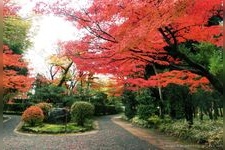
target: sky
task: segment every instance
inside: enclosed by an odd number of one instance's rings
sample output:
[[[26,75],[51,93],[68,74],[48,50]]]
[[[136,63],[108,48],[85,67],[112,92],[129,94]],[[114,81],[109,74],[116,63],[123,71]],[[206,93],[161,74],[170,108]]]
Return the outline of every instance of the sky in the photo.
[[[42,16],[38,15],[34,15],[32,12],[32,8],[35,4],[26,0],[19,0],[19,4],[21,4],[21,9],[19,13],[22,17],[27,18],[32,20],[32,26],[30,30],[31,32],[31,37],[30,39],[32,43],[33,43],[31,47],[27,49],[24,57],[29,63],[29,68],[33,68],[32,69],[31,73],[33,74],[40,73],[45,75],[48,74],[48,69],[46,61],[49,57],[51,55],[57,52],[57,43],[60,41],[65,41],[74,40],[78,39],[81,35],[78,34],[78,30],[69,22],[64,20],[61,18],[51,15],[46,15]]]

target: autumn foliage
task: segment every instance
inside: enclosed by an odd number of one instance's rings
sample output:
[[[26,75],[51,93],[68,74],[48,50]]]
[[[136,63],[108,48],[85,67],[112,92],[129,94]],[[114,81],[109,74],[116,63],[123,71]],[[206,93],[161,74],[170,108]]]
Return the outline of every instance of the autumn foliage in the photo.
[[[44,3],[39,3],[37,9],[40,12],[53,12],[58,15],[66,17],[69,21],[73,22],[80,29],[84,29],[87,31],[81,40],[67,42],[62,45],[65,51],[71,58],[80,70],[84,70],[92,72],[103,73],[109,73],[118,78],[118,82],[128,85],[132,88],[136,86],[146,86],[150,87],[161,86],[166,86],[169,82],[183,85],[184,84],[188,85],[193,90],[198,87],[208,89],[213,87],[222,93],[222,82],[207,69],[204,64],[200,64],[191,58],[185,53],[180,50],[180,45],[190,43],[201,43],[203,42],[210,43],[218,47],[222,46],[222,35],[220,22],[223,18],[221,0],[176,0],[146,1],[136,0],[138,1],[122,0],[109,1],[103,0],[94,0],[88,7],[78,11],[69,5],[69,1],[61,1],[49,6]],[[151,77],[145,77],[146,69],[147,64],[150,66],[155,65],[159,70],[159,74],[155,72]],[[167,68],[167,71],[162,72],[161,68]],[[64,7],[58,7],[59,4]]]
[[[22,119],[23,121],[31,126],[34,126],[39,124],[42,123],[43,119],[44,119],[44,115],[42,109],[37,106],[30,106],[30,107],[26,109],[22,115]]]
[[[15,41],[8,41],[8,43],[7,44],[3,42],[3,92],[4,100],[6,95],[9,95],[14,94],[18,92],[28,92],[28,91],[31,87],[33,80],[34,79],[30,78],[27,70],[27,63],[23,60],[23,55],[15,53],[16,52],[9,48],[10,47],[16,47],[16,44],[12,43]],[[19,8],[13,2],[9,0],[3,0],[3,22],[4,22],[11,17],[15,17],[17,16],[17,12]],[[4,34],[4,39],[7,39],[8,37],[13,37],[13,36],[8,34],[11,32],[9,31]],[[13,35],[17,38],[20,34],[16,35]],[[19,50],[22,51],[24,50]]]
[[[52,108],[53,107],[50,103],[42,102],[35,105],[36,106],[42,109],[45,119],[47,118],[48,114],[48,113]]]
[[[11,50],[7,47],[9,46],[3,45],[3,90],[5,93],[8,89],[9,90],[13,91],[14,90],[22,92],[26,92],[31,88],[31,84],[33,80],[33,79],[28,77],[28,76],[23,74],[19,74],[19,68],[24,68],[28,65],[22,60],[22,55],[16,54],[13,53],[12,50]]]

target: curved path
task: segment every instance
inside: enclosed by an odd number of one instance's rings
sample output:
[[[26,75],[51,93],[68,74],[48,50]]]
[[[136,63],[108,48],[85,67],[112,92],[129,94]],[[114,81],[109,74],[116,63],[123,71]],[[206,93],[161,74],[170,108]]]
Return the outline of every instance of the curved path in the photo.
[[[98,118],[99,127],[99,131],[93,133],[81,135],[65,135],[61,136],[57,135],[24,135],[13,132],[15,128],[18,124],[20,120],[20,116],[11,116],[10,115],[11,119],[3,124],[3,149],[6,150],[159,150],[159,149],[145,141],[133,135],[129,132],[120,126],[116,124],[111,120],[112,116],[106,116]]]

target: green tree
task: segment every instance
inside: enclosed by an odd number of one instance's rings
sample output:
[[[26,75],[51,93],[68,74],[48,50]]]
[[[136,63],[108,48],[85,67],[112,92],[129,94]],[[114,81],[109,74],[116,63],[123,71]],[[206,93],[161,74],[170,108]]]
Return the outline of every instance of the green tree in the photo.
[[[155,101],[157,100],[152,96],[152,93],[149,88],[148,90],[147,88],[145,89],[141,89],[136,96],[136,99],[138,102],[139,103],[137,107],[137,115],[142,119],[148,119],[150,116],[155,115],[160,113],[158,111],[159,101]]]
[[[12,51],[17,54],[22,54],[31,44],[31,43],[28,37],[29,30],[31,26],[31,25],[30,21],[26,20],[23,20],[21,17],[17,16],[11,16],[3,19],[3,42],[6,46],[7,44]]]
[[[56,104],[59,103],[63,103],[63,100],[66,90],[65,88],[52,85],[45,85],[47,86],[43,86],[35,89],[35,94],[31,96],[32,100],[35,102],[43,102],[43,101],[52,103]]]
[[[135,97],[136,97],[136,93],[133,91],[129,91],[127,90],[123,92],[122,97],[122,103],[124,104],[125,108],[125,115],[130,119],[136,115],[138,102],[137,101]]]

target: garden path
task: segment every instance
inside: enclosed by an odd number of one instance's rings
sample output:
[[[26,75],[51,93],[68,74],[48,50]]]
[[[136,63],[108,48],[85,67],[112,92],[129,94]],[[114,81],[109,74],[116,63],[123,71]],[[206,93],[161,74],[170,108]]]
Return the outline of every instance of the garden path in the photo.
[[[160,142],[153,138],[151,143],[151,135],[147,136],[144,134],[142,130],[137,128],[137,127],[133,127],[129,124],[120,120],[114,116],[104,116],[97,119],[99,126],[99,131],[82,134],[57,135],[35,135],[19,134],[13,131],[20,121],[20,116],[11,116],[10,115],[11,119],[3,124],[3,149],[6,150],[156,150],[165,149],[167,150],[171,149],[176,150],[187,149],[183,147],[171,147],[171,145],[167,145],[167,147],[163,146]],[[134,131],[136,128],[140,132]],[[171,144],[176,144],[175,142]]]

